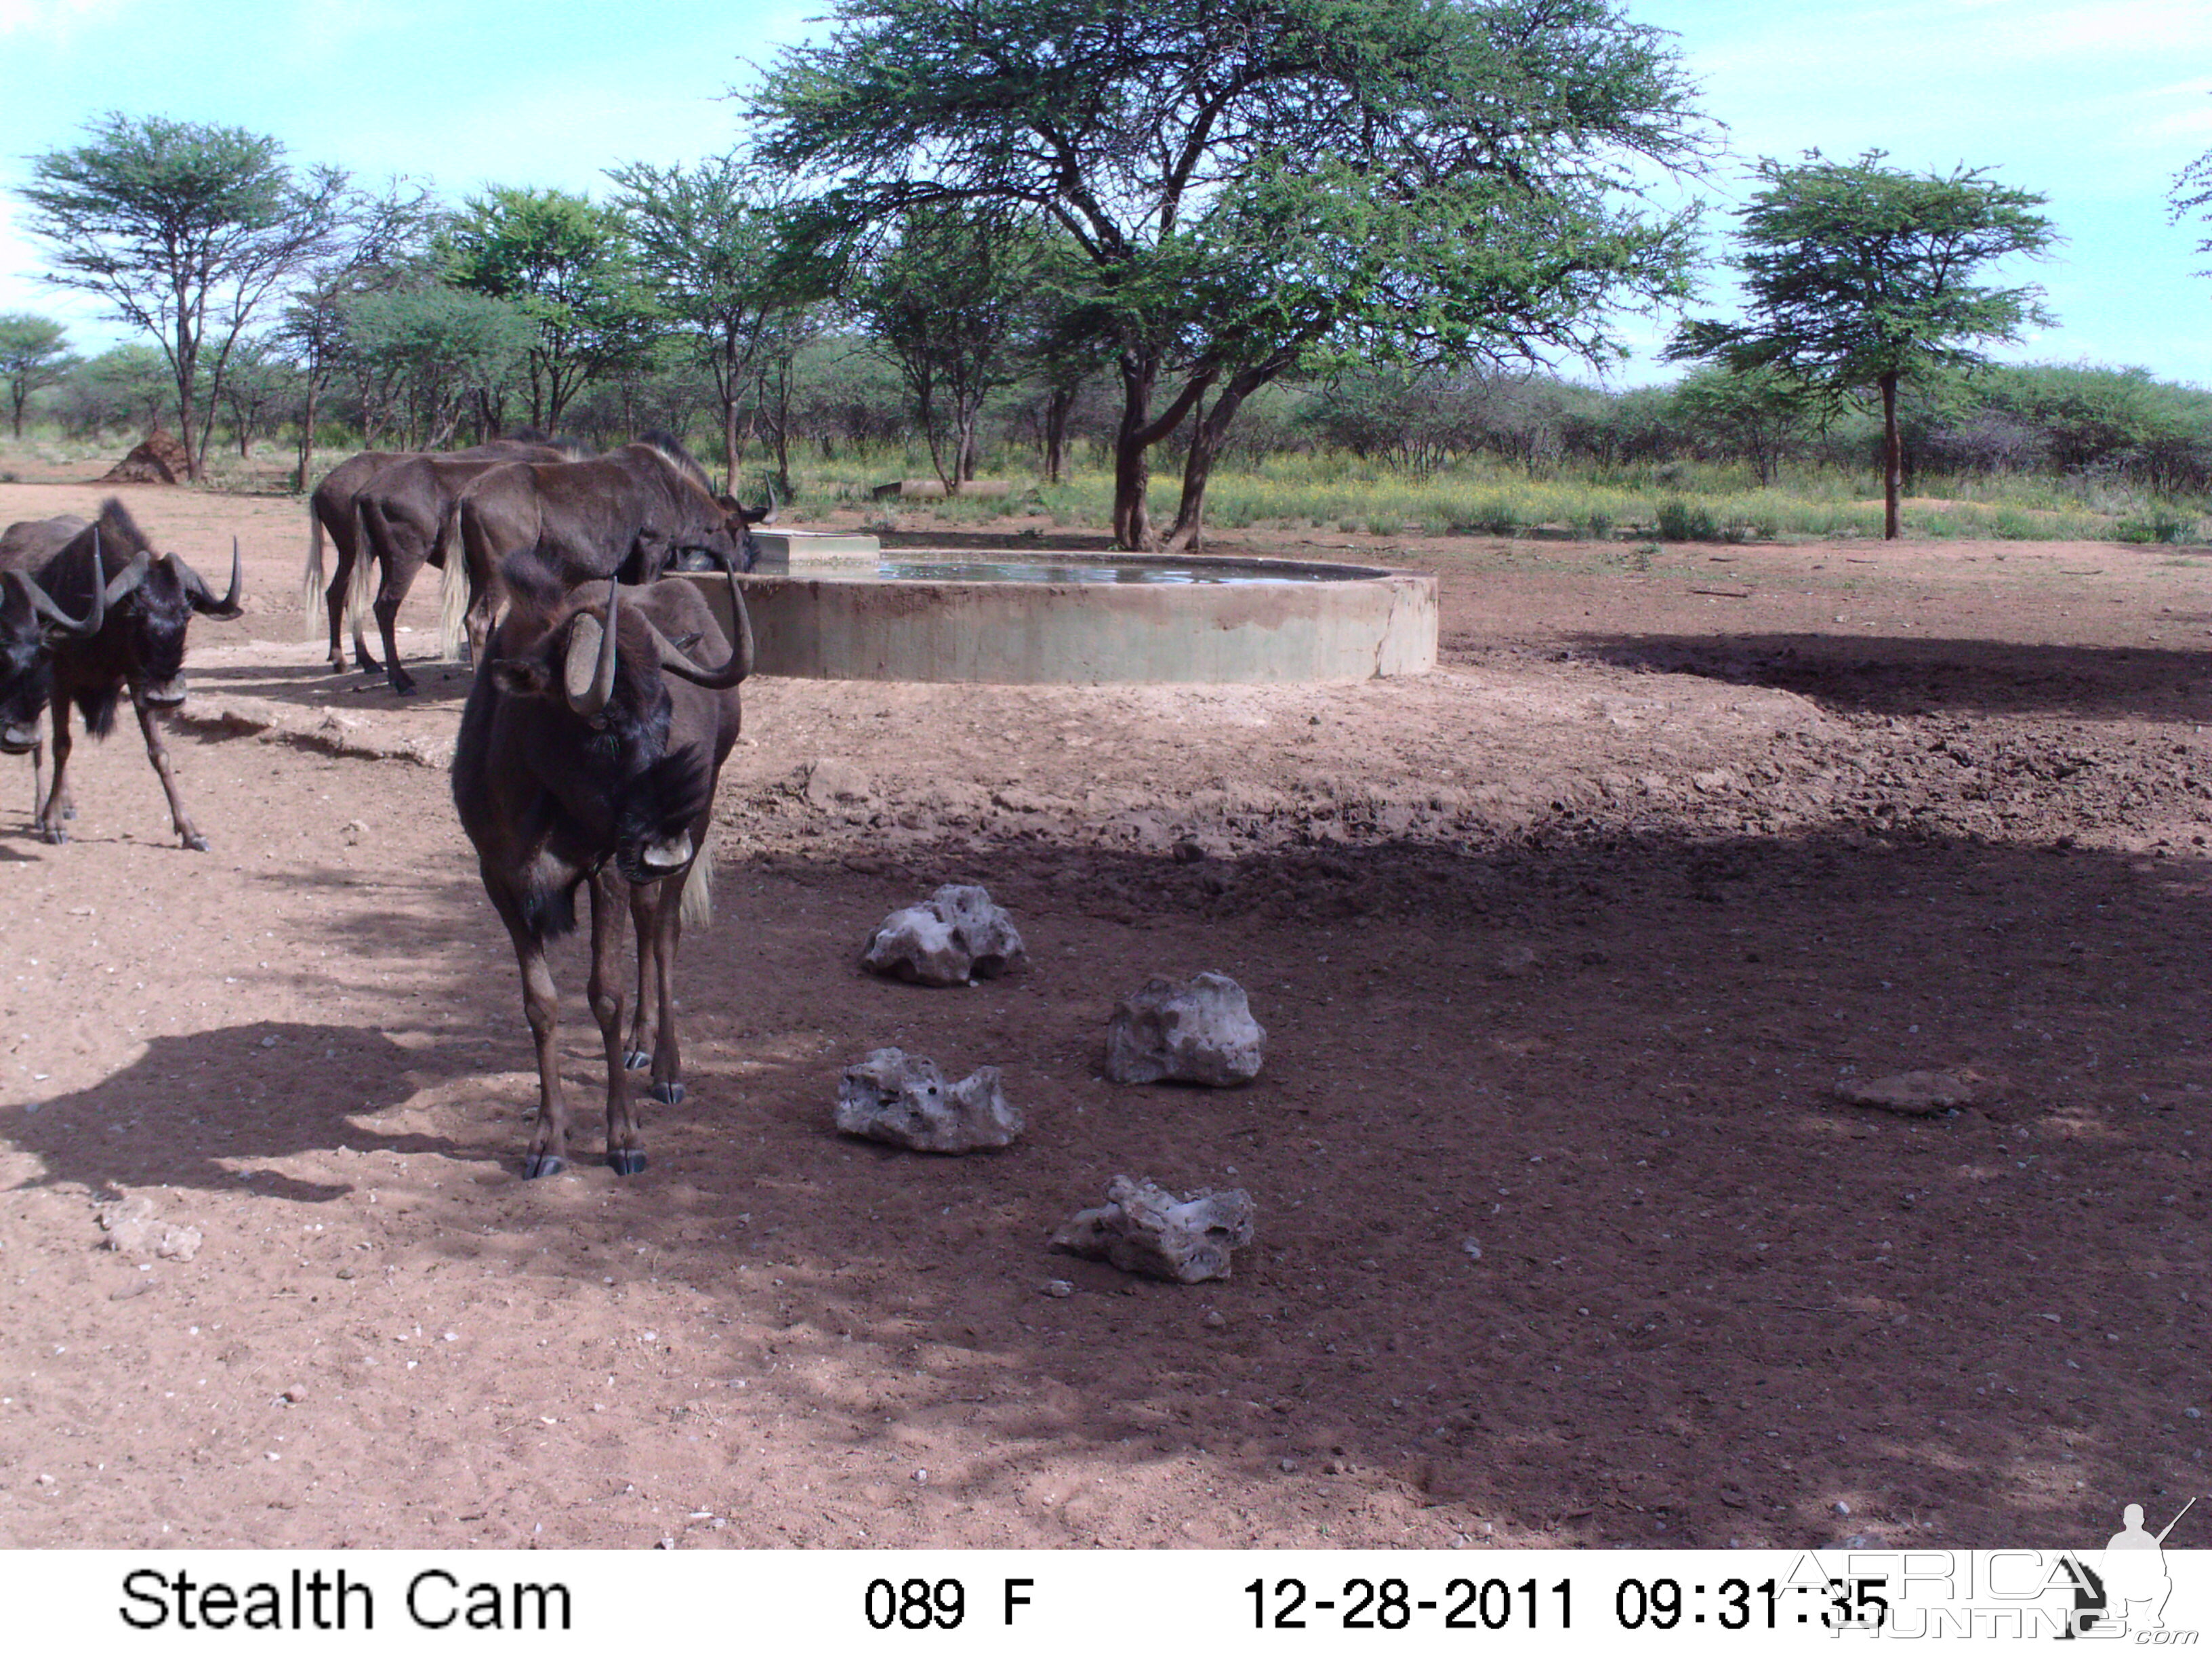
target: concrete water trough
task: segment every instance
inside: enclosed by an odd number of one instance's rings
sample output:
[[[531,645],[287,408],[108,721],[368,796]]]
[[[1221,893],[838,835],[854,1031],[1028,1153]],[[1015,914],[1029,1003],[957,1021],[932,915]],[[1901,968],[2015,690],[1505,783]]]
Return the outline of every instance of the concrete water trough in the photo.
[[[1291,683],[1358,680],[1425,672],[1436,664],[1438,606],[1434,577],[1385,568],[1281,560],[923,550],[888,552],[855,545],[872,538],[756,534],[763,545],[761,562],[743,581],[757,642],[757,672],[781,677],[1001,684]],[[726,623],[728,599],[723,578],[693,576]]]

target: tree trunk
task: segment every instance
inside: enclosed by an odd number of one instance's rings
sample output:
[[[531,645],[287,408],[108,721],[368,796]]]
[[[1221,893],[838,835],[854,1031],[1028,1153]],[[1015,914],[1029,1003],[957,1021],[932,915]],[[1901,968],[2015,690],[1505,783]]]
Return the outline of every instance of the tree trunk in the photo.
[[[1205,492],[1224,434],[1243,402],[1272,375],[1249,371],[1235,376],[1210,408],[1203,411],[1196,422],[1187,456],[1176,521],[1163,544],[1163,550],[1170,553],[1198,552],[1203,545],[1202,520]]]
[[[722,431],[725,445],[726,476],[725,493],[734,498],[737,491],[738,459],[738,438],[737,401],[733,385],[722,394]]]
[[[1902,477],[1902,452],[1896,411],[1898,376],[1894,372],[1882,375],[1878,381],[1882,397],[1885,512],[1884,539],[1897,539],[1900,534],[1900,503]]]
[[[308,491],[315,444],[315,426],[318,396],[318,389],[311,375],[308,383],[299,447],[299,461],[295,493],[304,494]]]
[[[1049,393],[1046,420],[1044,465],[1047,483],[1056,486],[1063,483],[1066,459],[1066,436],[1076,392],[1072,389],[1055,389]]]
[[[1145,434],[1158,368],[1156,358],[1125,356],[1120,363],[1124,388],[1124,405],[1115,442],[1115,476],[1112,526],[1115,547],[1124,550],[1148,550],[1152,544],[1146,499],[1150,475],[1148,458],[1149,440]]]
[[[1149,448],[1171,434],[1209,389],[1217,371],[1208,368],[1195,373],[1167,409],[1156,417],[1146,419],[1159,367],[1158,355],[1125,354],[1121,362],[1125,392],[1122,416],[1115,442],[1116,478],[1114,512],[1115,545],[1124,550],[1157,551],[1158,542],[1150,523],[1146,497],[1150,475]]]

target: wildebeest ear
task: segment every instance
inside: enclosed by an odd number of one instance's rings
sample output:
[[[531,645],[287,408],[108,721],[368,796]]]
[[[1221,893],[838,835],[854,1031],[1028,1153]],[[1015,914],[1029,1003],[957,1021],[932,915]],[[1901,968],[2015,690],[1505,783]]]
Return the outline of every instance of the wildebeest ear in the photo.
[[[552,678],[543,663],[531,658],[507,658],[494,659],[489,665],[489,670],[500,689],[507,695],[522,697],[541,697],[550,695],[552,689]]]

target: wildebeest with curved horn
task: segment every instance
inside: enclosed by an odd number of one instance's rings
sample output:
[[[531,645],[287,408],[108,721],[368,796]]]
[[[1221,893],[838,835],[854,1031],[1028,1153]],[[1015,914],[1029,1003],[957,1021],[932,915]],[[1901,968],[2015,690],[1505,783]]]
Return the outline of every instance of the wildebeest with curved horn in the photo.
[[[739,683],[752,667],[753,637],[736,573],[728,574],[736,638],[729,641],[695,585],[683,580],[637,588],[605,581],[567,591],[526,558],[503,573],[513,605],[488,645],[461,719],[452,778],[459,820],[477,851],[483,882],[516,951],[540,1079],[540,1112],[524,1166],[526,1178],[566,1168],[568,1115],[558,1066],[558,996],[546,959],[547,944],[574,928],[577,888],[591,884],[592,915],[589,998],[607,1056],[607,1161],[620,1176],[646,1168],[628,1073],[650,1064],[652,1097],[673,1106],[684,1097],[674,1014],[674,965],[684,922],[704,920],[712,854],[706,847],[716,778],[740,731]],[[637,929],[636,1002],[625,1048],[621,947],[625,908]],[[702,669],[690,653],[702,644],[720,666]]]
[[[219,600],[202,577],[175,553],[157,553],[119,501],[110,497],[94,523],[78,529],[33,573],[39,586],[63,611],[101,612],[98,628],[51,635],[46,649],[53,753],[53,777],[33,825],[41,838],[58,844],[68,840],[64,821],[73,815],[66,768],[72,749],[67,712],[74,703],[89,735],[103,738],[112,732],[118,698],[127,690],[139,721],[150,761],[161,781],[181,845],[196,851],[208,848],[182,802],[157,724],[160,712],[182,705],[187,695],[182,669],[188,624],[195,613],[228,621],[241,616],[242,574],[235,538],[228,592]],[[58,521],[49,520],[50,538],[60,535]]]
[[[465,605],[468,645],[479,654],[489,631],[497,601],[495,577],[517,554],[562,588],[608,580],[647,586],[689,553],[726,569],[749,570],[757,555],[750,527],[774,521],[775,503],[755,511],[714,491],[703,471],[674,437],[655,433],[593,459],[561,464],[518,463],[490,470],[460,492],[448,528],[460,537],[465,559],[445,558],[441,641],[448,654],[458,653]]]
[[[303,576],[303,602],[308,640],[316,638],[319,601],[327,607],[331,672],[344,672],[347,663],[341,628],[359,558],[356,506],[357,495],[387,469],[434,452],[443,458],[497,460],[574,458],[583,447],[563,441],[557,443],[534,429],[527,428],[477,446],[453,452],[364,451],[348,459],[328,472],[310,495],[310,549]],[[380,665],[367,647],[361,628],[359,606],[356,606],[353,635],[356,662],[363,669],[373,672]],[[338,556],[325,589],[325,537]]]
[[[0,533],[0,753],[32,756],[34,783],[33,815],[45,805],[41,765],[44,746],[38,723],[51,698],[52,647],[65,640],[88,638],[100,631],[105,615],[105,571],[95,548],[93,569],[102,580],[94,585],[88,609],[82,617],[70,617],[40,586],[33,571],[87,525],[81,518],[65,517],[54,520],[18,522]],[[56,526],[70,526],[64,535]]]

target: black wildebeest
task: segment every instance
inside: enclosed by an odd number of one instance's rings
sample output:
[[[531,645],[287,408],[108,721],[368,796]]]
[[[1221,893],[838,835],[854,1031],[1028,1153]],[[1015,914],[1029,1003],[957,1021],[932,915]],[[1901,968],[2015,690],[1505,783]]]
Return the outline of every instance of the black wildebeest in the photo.
[[[672,1106],[684,1097],[672,1000],[675,960],[687,909],[703,921],[712,858],[706,843],[718,773],[739,733],[739,683],[751,669],[753,636],[734,570],[729,575],[736,639],[729,641],[694,585],[679,580],[637,588],[605,581],[568,591],[531,561],[518,558],[503,574],[513,604],[488,645],[462,716],[452,781],[459,819],[478,853],[481,878],[516,951],[540,1077],[540,1112],[523,1171],[530,1178],[566,1168],[568,1114],[558,1070],[558,994],[546,960],[547,944],[574,928],[577,888],[591,884],[592,923],[589,999],[605,1046],[608,1164],[623,1176],[646,1167],[627,1073],[650,1064],[653,1097]],[[625,907],[637,930],[636,1006],[625,1048],[621,952]],[[721,667],[702,670],[689,653],[702,643],[723,646]]]
[[[511,461],[559,461],[575,458],[562,447],[509,441],[493,447],[503,453],[423,454],[394,459],[354,492],[356,576],[363,591],[380,571],[372,610],[381,636],[389,684],[395,693],[406,696],[415,690],[414,679],[398,661],[395,618],[413,581],[426,562],[443,563],[447,550],[438,534],[459,492],[492,467]]]
[[[308,639],[315,639],[319,599],[327,606],[331,671],[343,672],[347,666],[342,632],[342,620],[359,557],[355,505],[357,494],[389,466],[416,459],[418,452],[364,451],[337,465],[319,483],[310,496],[310,549],[303,579],[303,601]],[[447,457],[501,460],[567,457],[575,453],[574,446],[556,444],[534,430],[526,429],[467,449],[447,453]],[[356,660],[362,669],[373,672],[380,665],[366,647],[356,607],[353,633]],[[325,591],[324,579],[325,536],[337,550],[337,562]]]
[[[726,569],[750,569],[756,553],[750,526],[774,520],[775,503],[756,512],[713,491],[703,471],[672,436],[651,433],[644,439],[589,460],[562,464],[519,463],[491,469],[461,491],[439,541],[459,533],[465,557],[445,559],[442,642],[449,655],[458,652],[465,611],[468,645],[479,654],[489,631],[497,602],[495,574],[504,572],[509,555],[527,554],[531,565],[564,587],[608,580],[647,586],[688,553]]]
[[[97,629],[51,639],[47,647],[53,752],[53,776],[33,825],[41,838],[57,844],[67,840],[64,820],[73,815],[66,770],[72,747],[67,711],[75,704],[89,734],[103,738],[112,732],[116,703],[126,689],[136,710],[151,762],[162,784],[180,843],[195,851],[208,848],[181,801],[158,726],[159,712],[182,705],[186,695],[182,667],[188,623],[195,612],[224,620],[240,616],[241,569],[235,540],[228,593],[219,601],[198,573],[173,553],[157,553],[118,500],[109,498],[94,523],[77,529],[33,572],[39,586],[59,608],[88,615],[98,605],[103,612]]]
[[[40,763],[44,747],[38,723],[52,696],[52,649],[64,640],[86,638],[98,633],[105,617],[105,582],[94,584],[88,612],[81,617],[70,618],[40,586],[32,569],[51,555],[52,525],[65,524],[82,530],[85,521],[69,517],[59,520],[17,523],[0,535],[0,753],[33,756],[35,812],[45,804]],[[104,569],[95,553],[94,570],[104,577]]]

